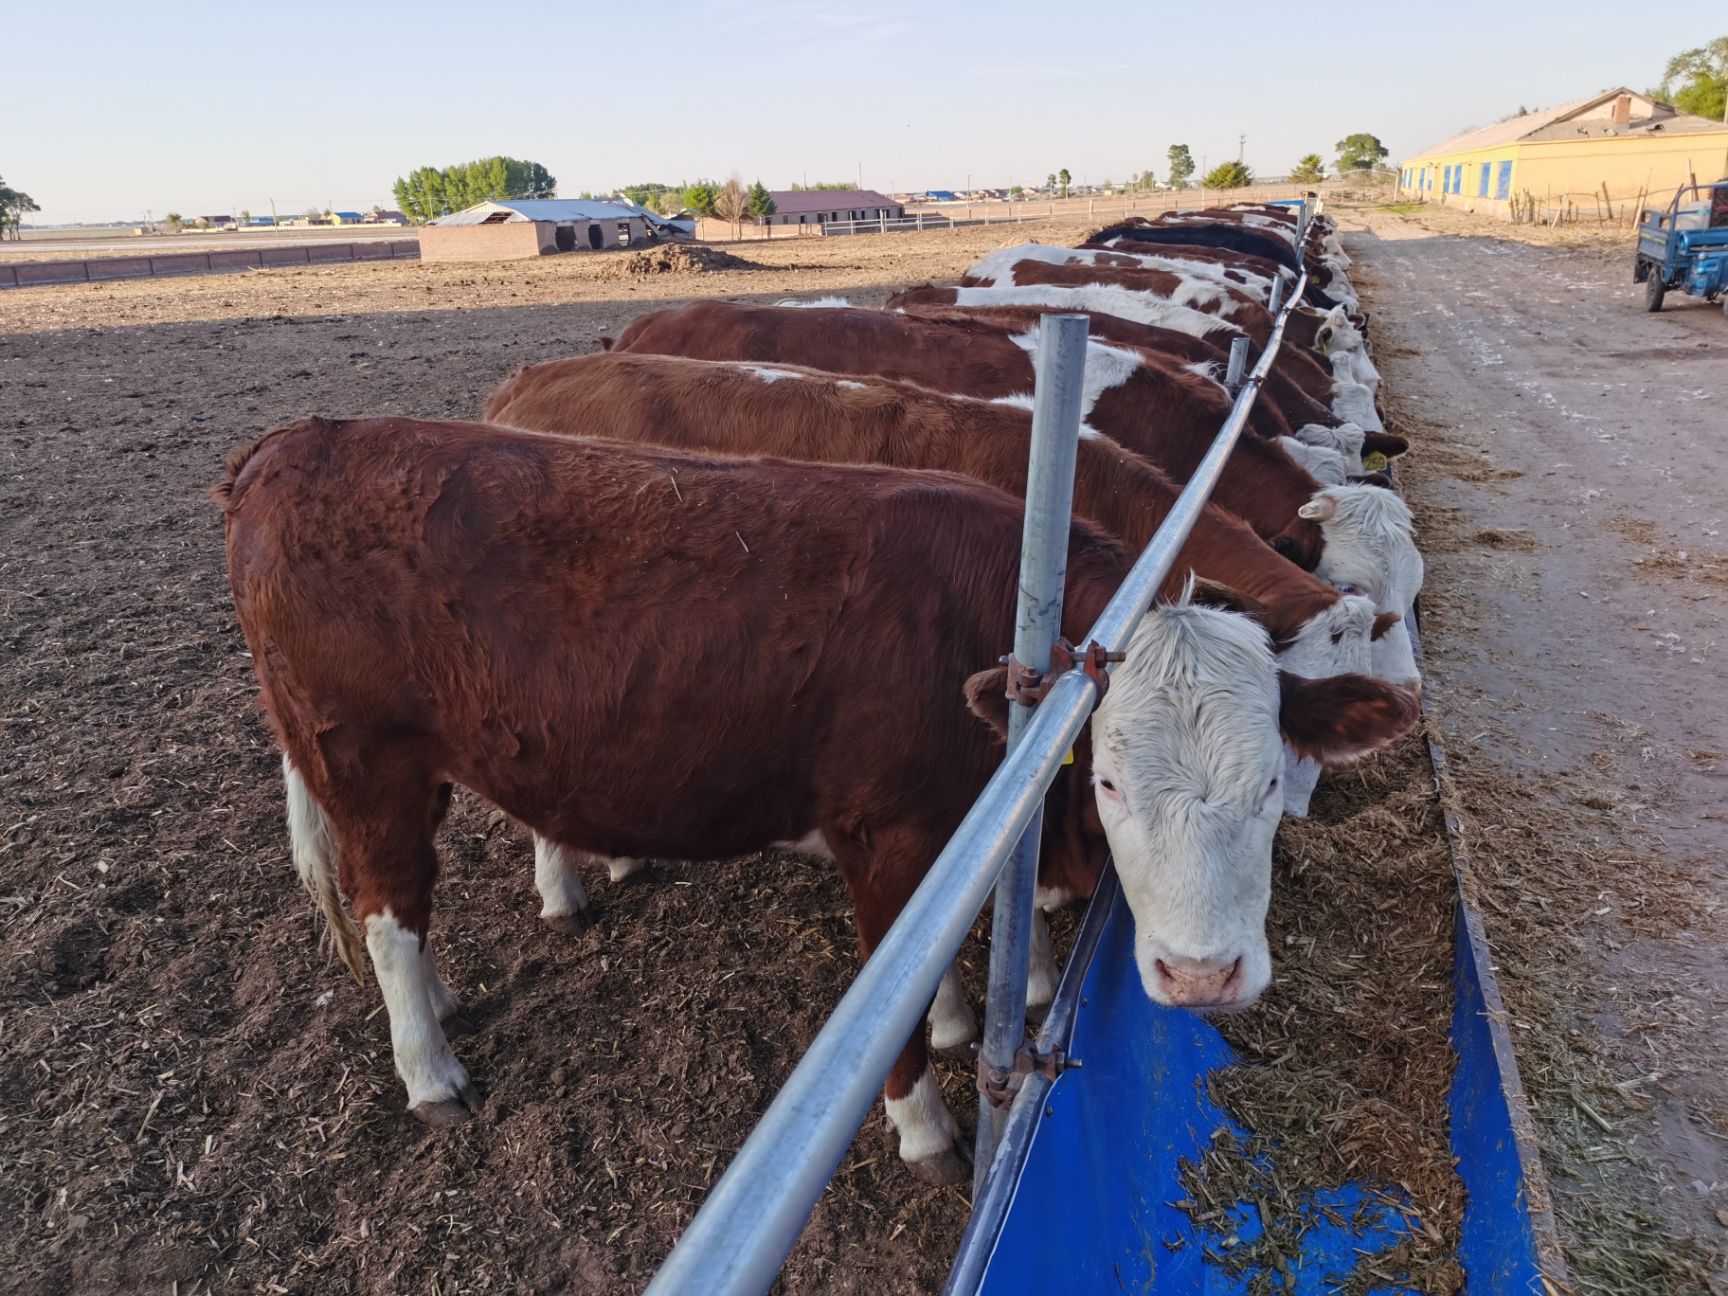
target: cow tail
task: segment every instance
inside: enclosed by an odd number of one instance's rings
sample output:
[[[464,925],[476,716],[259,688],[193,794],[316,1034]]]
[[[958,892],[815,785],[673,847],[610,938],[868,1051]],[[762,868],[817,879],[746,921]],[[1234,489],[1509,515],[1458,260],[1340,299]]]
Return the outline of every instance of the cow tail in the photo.
[[[287,818],[292,853],[299,877],[325,920],[325,948],[333,948],[358,981],[364,984],[364,965],[362,961],[362,938],[359,928],[342,903],[335,870],[337,847],[324,811],[312,797],[304,781],[287,756],[283,758],[283,769],[287,798]]]

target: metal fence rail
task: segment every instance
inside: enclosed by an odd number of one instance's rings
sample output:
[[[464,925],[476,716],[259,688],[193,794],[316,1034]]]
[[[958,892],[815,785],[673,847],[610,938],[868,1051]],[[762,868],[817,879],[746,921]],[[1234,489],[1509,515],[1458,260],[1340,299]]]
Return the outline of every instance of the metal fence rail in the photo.
[[[1024,724],[1023,732],[706,1200],[648,1288],[651,1296],[696,1292],[740,1295],[767,1291],[875,1099],[885,1076],[913,1030],[922,1028],[926,1008],[1012,852],[1042,807],[1043,798],[1097,702],[1095,685],[1079,666],[1062,673]],[[1123,650],[1205,507],[1277,354],[1287,321],[1307,283],[1303,273],[1277,317],[1265,350],[1235,394],[1230,414],[1159,529],[1086,637],[1108,649]],[[1047,316],[1039,345],[1054,347],[1066,326]],[[1071,468],[1067,499],[1060,500],[1063,561],[1071,503]],[[1012,1161],[1016,1143],[1006,1143],[990,1168],[997,1172]],[[1023,1114],[1009,1119],[1009,1134],[1036,1121]],[[1031,890],[1018,887],[1014,902],[1031,911]],[[1018,957],[1023,1005],[1025,953]],[[1015,1039],[1024,1036],[1022,1008]]]

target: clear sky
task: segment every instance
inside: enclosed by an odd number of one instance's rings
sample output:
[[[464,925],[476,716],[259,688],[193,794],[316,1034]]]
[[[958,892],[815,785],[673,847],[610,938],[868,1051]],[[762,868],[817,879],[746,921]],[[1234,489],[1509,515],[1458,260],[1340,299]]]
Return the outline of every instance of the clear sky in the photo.
[[[1141,4],[981,3],[815,0],[550,4],[297,0],[155,3],[40,0],[12,5],[0,29],[9,89],[0,137],[0,176],[41,203],[40,223],[231,212],[389,206],[391,181],[411,169],[502,153],[545,163],[566,195],[636,182],[739,174],[779,189],[798,179],[856,179],[880,190],[1035,182],[1063,167],[1092,182],[1150,168],[1164,175],[1169,144],[1183,142],[1212,163],[1235,156],[1243,133],[1248,163],[1269,175],[1357,130],[1378,134],[1396,160],[1464,128],[1615,86],[1652,87],[1670,54],[1728,32],[1728,13],[1713,3],[1647,10],[1602,0],[1427,4],[1306,2]]]

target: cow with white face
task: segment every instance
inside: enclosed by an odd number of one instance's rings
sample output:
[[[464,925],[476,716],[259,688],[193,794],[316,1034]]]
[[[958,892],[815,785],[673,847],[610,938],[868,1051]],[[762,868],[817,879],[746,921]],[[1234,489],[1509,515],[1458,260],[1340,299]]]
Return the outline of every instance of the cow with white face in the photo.
[[[1299,510],[1301,516],[1320,525],[1326,540],[1316,575],[1343,591],[1368,597],[1380,613],[1408,614],[1421,589],[1425,572],[1423,560],[1413,540],[1413,519],[1407,504],[1396,493],[1376,486],[1350,485],[1327,487]],[[1401,621],[1373,644],[1373,674],[1382,679],[1420,682],[1407,630]]]

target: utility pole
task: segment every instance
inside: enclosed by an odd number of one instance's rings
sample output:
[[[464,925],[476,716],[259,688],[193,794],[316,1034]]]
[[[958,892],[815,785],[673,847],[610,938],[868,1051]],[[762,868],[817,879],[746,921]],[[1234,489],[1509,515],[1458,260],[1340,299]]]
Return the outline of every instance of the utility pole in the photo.
[[[1243,161],[1245,149],[1245,133],[1239,135],[1239,148],[1238,161],[1239,163]]]

